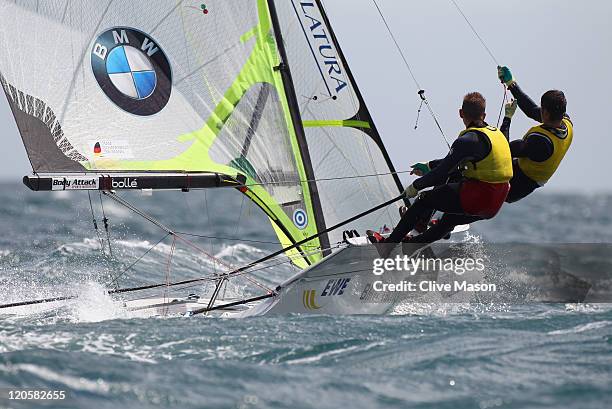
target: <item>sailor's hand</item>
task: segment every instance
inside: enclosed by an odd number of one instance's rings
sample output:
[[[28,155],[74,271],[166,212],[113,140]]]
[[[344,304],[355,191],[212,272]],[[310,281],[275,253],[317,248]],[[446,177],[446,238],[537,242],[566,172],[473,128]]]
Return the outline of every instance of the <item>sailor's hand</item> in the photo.
[[[411,199],[417,196],[419,192],[414,186],[415,185],[411,184],[405,189],[404,194],[407,198]]]
[[[411,175],[415,175],[420,177],[423,176],[431,171],[431,167],[430,169],[428,162],[420,162],[411,166],[412,170],[410,173]]]
[[[513,100],[505,105],[505,117],[511,119],[514,115],[517,109],[518,104],[517,100]]]
[[[505,66],[499,66],[497,67],[498,71],[498,77],[502,83],[509,87],[516,82],[509,68]]]

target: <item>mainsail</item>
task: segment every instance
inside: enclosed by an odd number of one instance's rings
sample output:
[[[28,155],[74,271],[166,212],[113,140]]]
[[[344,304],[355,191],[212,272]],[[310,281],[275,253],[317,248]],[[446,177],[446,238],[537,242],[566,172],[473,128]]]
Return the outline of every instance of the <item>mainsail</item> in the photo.
[[[318,233],[331,224],[397,195],[400,185],[380,139],[319,2],[292,0],[211,0],[207,1],[131,0],[75,1],[65,0],[0,1],[0,81],[14,115],[35,175],[23,180],[34,190],[81,189],[186,189],[204,187],[236,186],[266,212],[284,247]],[[302,267],[320,259],[331,243],[340,240],[336,232],[303,245],[304,256],[293,260]],[[398,218],[392,211],[381,211],[363,219],[357,228],[388,225]]]

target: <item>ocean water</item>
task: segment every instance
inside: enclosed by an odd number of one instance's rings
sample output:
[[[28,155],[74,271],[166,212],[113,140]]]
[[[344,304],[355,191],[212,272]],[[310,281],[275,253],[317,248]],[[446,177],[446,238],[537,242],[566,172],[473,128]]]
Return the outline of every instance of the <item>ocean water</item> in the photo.
[[[6,396],[6,388],[66,390],[66,400],[53,402],[11,401],[0,397],[0,407],[21,408],[332,408],[610,408],[612,400],[612,305],[537,304],[514,306],[468,305],[435,306],[407,305],[386,316],[334,316],[295,315],[238,320],[203,317],[149,317],[122,309],[104,291],[104,286],[164,237],[163,231],[115,204],[104,200],[104,211],[110,220],[113,258],[101,254],[99,239],[92,228],[90,207],[85,193],[33,193],[16,184],[1,184],[0,195],[0,303],[79,293],[80,299],[51,305],[38,305],[0,312],[0,392]],[[193,239],[202,249],[232,265],[241,265],[275,249],[273,231],[257,209],[232,191],[181,193],[156,193],[151,197],[129,194],[130,200],[179,231],[214,237]],[[580,196],[539,193],[518,204],[506,207],[496,219],[473,226],[472,235],[483,242],[521,242],[612,243],[612,195]],[[185,246],[173,247],[168,237],[117,280],[122,287],[197,277],[215,267],[209,260]],[[258,280],[269,286],[296,272],[289,265],[281,265],[257,273]],[[93,204],[100,226],[102,217],[98,195],[93,195]],[[250,292],[246,285],[237,283],[228,292]],[[242,236],[251,242],[231,240]],[[172,269],[166,268],[172,255]]]

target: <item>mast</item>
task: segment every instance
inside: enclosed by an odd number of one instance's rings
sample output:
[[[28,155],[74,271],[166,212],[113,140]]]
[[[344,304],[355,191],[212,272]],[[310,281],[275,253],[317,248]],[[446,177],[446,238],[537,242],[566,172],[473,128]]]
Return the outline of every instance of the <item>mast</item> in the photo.
[[[308,182],[309,189],[314,212],[317,231],[324,231],[326,228],[324,217],[316,183],[315,176],[309,151],[303,126],[297,98],[285,48],[274,0],[267,0],[276,41],[281,60],[281,64],[277,68],[281,74],[297,139]],[[326,256],[331,253],[328,234],[323,234],[319,239],[323,255]]]
[[[363,97],[350,68],[330,22],[321,0],[315,0],[327,27],[331,38],[336,48],[339,57],[345,69],[359,102],[360,106],[359,110],[354,119],[361,119],[365,117],[371,126],[369,129],[363,129],[363,131],[371,137],[379,147],[386,162],[393,175],[394,180],[400,192],[404,191],[403,185],[399,177],[387,151],[384,145]]]

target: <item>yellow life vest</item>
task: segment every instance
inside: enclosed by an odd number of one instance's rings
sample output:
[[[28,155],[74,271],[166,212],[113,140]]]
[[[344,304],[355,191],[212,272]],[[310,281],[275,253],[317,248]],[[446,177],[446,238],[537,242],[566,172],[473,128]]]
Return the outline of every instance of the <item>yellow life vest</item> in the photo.
[[[567,135],[562,138],[556,135],[552,132],[541,125],[534,127],[529,130],[524,138],[525,141],[530,134],[540,134],[546,136],[553,143],[553,155],[545,161],[541,162],[536,162],[527,158],[519,158],[518,163],[519,167],[527,176],[541,185],[544,185],[552,176],[558,168],[561,162],[571,145],[573,140],[573,123],[566,117],[563,122],[567,129]]]
[[[510,181],[513,175],[511,152],[508,141],[502,132],[496,128],[488,126],[482,128],[472,127],[465,130],[458,136],[461,137],[469,132],[476,131],[486,135],[490,142],[491,150],[489,154],[482,160],[475,162],[468,162],[465,167],[462,173],[464,177],[490,183],[501,183]]]

